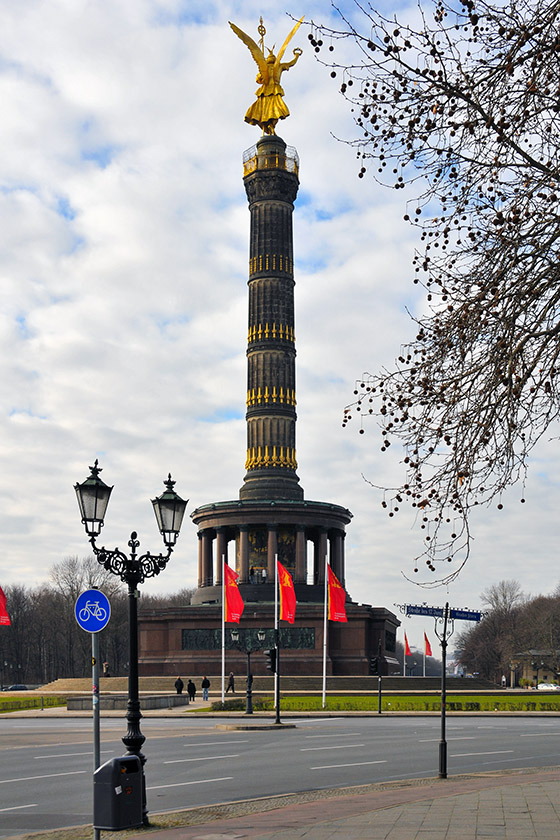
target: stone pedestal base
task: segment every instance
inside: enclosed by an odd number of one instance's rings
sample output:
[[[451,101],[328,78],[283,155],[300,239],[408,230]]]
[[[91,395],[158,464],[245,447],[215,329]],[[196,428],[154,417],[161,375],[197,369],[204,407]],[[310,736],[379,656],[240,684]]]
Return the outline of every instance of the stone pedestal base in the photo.
[[[185,674],[189,677],[216,677],[221,674],[221,605],[201,605],[142,612],[139,620],[140,642],[140,674],[144,676]],[[380,641],[382,658],[381,666],[382,674],[395,669],[387,664],[394,661],[396,630],[400,623],[394,614],[384,608],[346,603],[348,622],[328,622],[327,671],[329,675],[367,675],[371,673],[372,660],[378,656]],[[324,613],[322,604],[298,604],[295,623],[291,625],[281,621],[280,632],[281,674],[288,676],[320,676],[323,671],[323,643]],[[240,625],[226,624],[226,673],[233,671],[240,681],[238,691],[244,690],[244,677],[247,665],[246,644],[252,647],[251,668],[254,675],[267,675],[266,660],[261,651],[274,645],[274,607],[272,603],[246,604]],[[232,628],[239,628],[239,650],[230,639]],[[257,642],[257,630],[266,630],[266,640],[261,643]]]

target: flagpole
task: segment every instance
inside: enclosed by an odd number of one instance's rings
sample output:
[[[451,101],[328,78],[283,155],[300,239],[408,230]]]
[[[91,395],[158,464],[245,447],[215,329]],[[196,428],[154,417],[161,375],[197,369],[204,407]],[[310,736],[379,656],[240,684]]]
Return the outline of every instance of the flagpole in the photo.
[[[403,650],[403,677],[406,677],[406,632],[405,634],[405,642]]]
[[[424,630],[424,644],[423,665],[423,677],[426,677],[426,635]]]
[[[328,604],[328,558],[325,552],[324,588],[324,617],[323,640],[323,673],[322,696],[322,708],[324,709],[326,705],[326,678],[327,656],[327,626]]]
[[[275,633],[276,661],[276,667],[274,675],[275,708],[278,712],[278,679],[279,637],[278,603],[278,555],[274,554],[275,562],[274,566],[275,570],[274,585],[274,607],[275,617],[274,621]]]
[[[223,554],[221,559],[222,565],[222,645],[221,674],[221,697],[222,705],[225,701],[225,576],[225,557]]]

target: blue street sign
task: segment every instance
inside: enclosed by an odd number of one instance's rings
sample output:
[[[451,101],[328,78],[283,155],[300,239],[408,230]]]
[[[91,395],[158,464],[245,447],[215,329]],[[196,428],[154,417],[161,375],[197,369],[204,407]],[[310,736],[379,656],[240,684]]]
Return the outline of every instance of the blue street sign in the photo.
[[[444,615],[444,609],[440,607],[435,607],[412,605],[406,605],[406,615],[422,615],[442,618]],[[452,608],[449,611],[449,617],[457,620],[480,621],[482,617],[482,613],[478,611],[456,609]]]
[[[459,620],[476,621],[480,621],[482,617],[482,613],[478,611],[466,610],[455,609],[451,609],[450,614],[451,618]]]
[[[100,591],[96,589],[91,589],[82,593],[78,598],[75,605],[75,617],[80,627],[84,630],[91,633],[95,633],[103,630],[109,621],[111,610],[110,603],[107,597]]]
[[[411,605],[406,605],[406,615],[422,615],[439,617],[443,617],[443,608],[432,607]]]

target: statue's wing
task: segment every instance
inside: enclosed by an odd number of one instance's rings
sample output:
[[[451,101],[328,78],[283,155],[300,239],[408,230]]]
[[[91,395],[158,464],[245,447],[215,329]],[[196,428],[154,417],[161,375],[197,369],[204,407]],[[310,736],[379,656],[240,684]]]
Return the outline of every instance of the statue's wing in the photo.
[[[233,31],[245,44],[249,49],[254,59],[258,66],[263,78],[266,78],[268,71],[266,61],[260,48],[252,38],[232,22],[228,22]]]
[[[284,42],[281,48],[278,53],[275,64],[278,65],[281,61],[288,44],[300,26],[305,16],[302,16],[290,32]]]

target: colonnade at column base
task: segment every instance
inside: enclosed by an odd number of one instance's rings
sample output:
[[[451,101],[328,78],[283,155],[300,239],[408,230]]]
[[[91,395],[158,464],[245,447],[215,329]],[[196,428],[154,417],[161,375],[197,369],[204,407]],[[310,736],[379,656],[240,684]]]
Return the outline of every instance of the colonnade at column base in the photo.
[[[267,499],[218,502],[199,507],[190,515],[198,529],[199,546],[198,585],[192,604],[199,604],[220,602],[224,562],[238,573],[238,582],[250,601],[273,600],[272,584],[275,578],[275,559],[279,560],[290,572],[300,600],[307,602],[322,601],[325,576],[325,563],[328,562],[341,584],[345,587],[345,561],[344,550],[345,528],[352,518],[350,511],[336,504],[304,500],[280,499]]]

